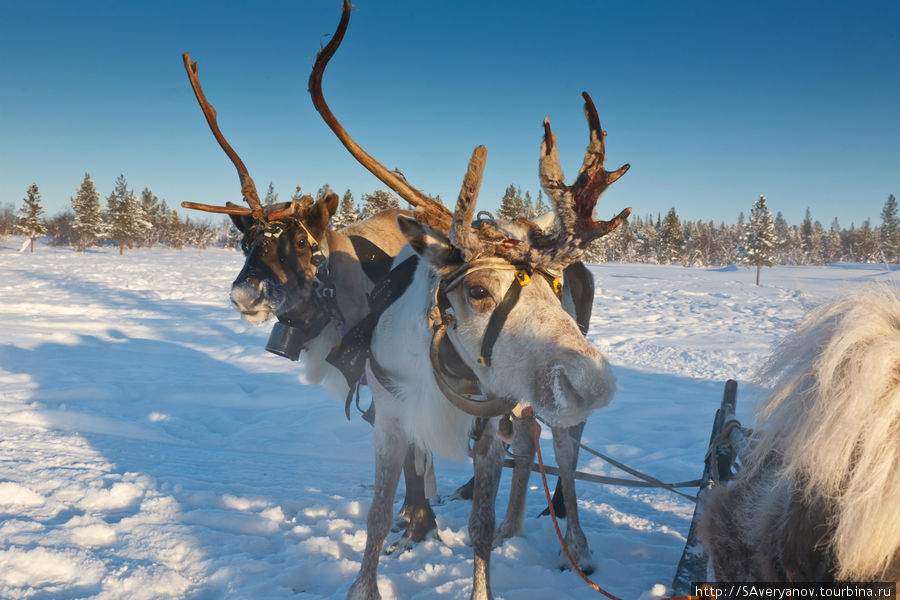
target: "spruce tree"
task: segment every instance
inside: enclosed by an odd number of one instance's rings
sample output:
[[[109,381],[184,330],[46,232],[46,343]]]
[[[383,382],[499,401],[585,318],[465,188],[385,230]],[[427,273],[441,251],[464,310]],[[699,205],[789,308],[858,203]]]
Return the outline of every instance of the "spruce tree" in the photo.
[[[900,220],[898,220],[898,209],[897,202],[893,194],[890,194],[881,212],[882,223],[880,236],[881,238],[882,249],[888,262],[894,263],[900,261]]]
[[[332,219],[331,226],[335,229],[340,229],[350,225],[359,220],[360,214],[358,210],[351,190],[347,188],[340,202],[337,212]]]
[[[273,182],[270,182],[268,186],[267,192],[263,200],[262,205],[269,206],[278,203],[278,195],[275,191],[274,187]]]
[[[684,230],[673,206],[661,224],[660,237],[661,259],[666,264],[678,261],[680,257],[682,248],[684,244]]]
[[[395,196],[386,190],[377,190],[369,194],[363,194],[361,198],[363,203],[362,214],[362,218],[368,218],[384,210],[391,209],[400,209],[399,202]]]
[[[75,215],[73,225],[79,236],[79,251],[84,252],[87,246],[92,245],[94,241],[104,236],[103,211],[100,202],[100,196],[89,173],[85,173],[83,181],[75,196],[70,199]]]
[[[772,266],[777,240],[775,232],[775,224],[767,205],[765,196],[761,195],[752,208],[744,242],[745,254],[745,260],[749,265],[756,266],[756,285],[759,286],[760,273],[762,266]]]
[[[535,208],[529,191],[525,191],[522,200],[522,204],[521,215],[528,219],[532,219],[536,216],[535,212]]]
[[[160,232],[160,226],[164,220],[165,210],[165,202],[161,203],[157,195],[152,192],[149,188],[145,187],[141,193],[140,202],[143,213],[143,218],[147,221],[148,225],[141,239],[150,247],[159,239]]]
[[[523,207],[524,202],[520,191],[516,186],[511,184],[505,191],[501,201],[500,207],[497,213],[498,218],[510,221],[522,215]]]
[[[30,250],[33,254],[34,248],[34,240],[40,237],[46,233],[46,222],[40,217],[45,212],[41,204],[41,196],[37,185],[34,182],[27,190],[22,207],[19,210],[18,218],[19,222],[16,228],[16,233],[24,235],[30,239]]]
[[[534,207],[534,212],[536,217],[544,214],[548,212],[550,208],[545,202],[543,196],[542,190],[539,190],[537,196]]]
[[[113,190],[107,198],[108,216],[108,237],[118,244],[121,256],[126,242],[131,249],[134,239],[142,239],[152,225],[146,220],[141,202],[129,188],[124,174],[120,174],[117,179]]]
[[[813,225],[810,208],[807,207],[804,219],[801,224],[800,229],[802,248],[804,255],[804,262],[807,263],[812,250],[812,245]]]

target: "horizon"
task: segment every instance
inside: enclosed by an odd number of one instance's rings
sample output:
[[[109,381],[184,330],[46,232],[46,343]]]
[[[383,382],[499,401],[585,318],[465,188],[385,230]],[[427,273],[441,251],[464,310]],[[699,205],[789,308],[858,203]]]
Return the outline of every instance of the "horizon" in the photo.
[[[490,149],[478,209],[495,211],[507,185],[538,195],[537,158],[545,115],[558,137],[561,162],[570,183],[581,164],[588,133],[582,112],[581,90],[591,93],[607,135],[608,170],[629,162],[633,168],[601,198],[595,215],[604,219],[630,205],[637,216],[664,214],[673,206],[682,220],[734,223],[760,195],[791,224],[801,223],[806,210],[827,228],[836,216],[842,228],[878,223],[888,195],[900,193],[900,118],[895,103],[900,94],[900,4],[868,1],[847,12],[841,3],[671,4],[566,4],[550,9],[538,2],[483,6],[475,2],[383,4],[357,1],[346,39],[329,66],[323,84],[325,99],[353,138],[388,168],[400,168],[413,186],[453,204],[472,148],[483,143]],[[189,51],[224,134],[247,165],[262,195],[271,180],[283,201],[299,186],[310,195],[327,182],[339,195],[350,188],[355,198],[385,187],[352,159],[314,111],[305,88],[310,65],[340,18],[340,2],[319,0],[302,3],[264,2],[248,8],[237,2],[142,5],[94,1],[76,5],[60,2],[5,3],[7,17],[0,26],[0,52],[13,59],[0,64],[0,204],[19,208],[31,182],[38,185],[48,217],[63,211],[89,171],[104,202],[121,172],[138,195],[145,186],[191,221],[207,218],[180,208],[182,200],[215,204],[241,200],[237,174],[208,129],[184,73],[181,52]]]

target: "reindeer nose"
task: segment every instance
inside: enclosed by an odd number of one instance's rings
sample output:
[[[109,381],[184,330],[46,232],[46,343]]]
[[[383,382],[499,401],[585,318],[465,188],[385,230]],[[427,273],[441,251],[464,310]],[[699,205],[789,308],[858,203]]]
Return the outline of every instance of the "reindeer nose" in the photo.
[[[588,352],[569,351],[552,362],[547,371],[551,389],[560,405],[574,411],[583,410],[590,411],[608,405],[616,389],[616,381],[609,364],[601,353],[591,348]]]
[[[231,292],[231,301],[235,308],[240,311],[245,311],[253,308],[261,303],[264,298],[263,288],[260,280],[254,277],[246,277],[238,280],[233,284]]]

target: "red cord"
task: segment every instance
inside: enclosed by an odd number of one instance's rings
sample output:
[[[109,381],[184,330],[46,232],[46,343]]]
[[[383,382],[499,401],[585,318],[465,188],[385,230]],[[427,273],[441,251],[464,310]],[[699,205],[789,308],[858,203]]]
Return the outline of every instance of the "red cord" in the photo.
[[[533,425],[532,429],[540,473],[547,502],[549,511],[561,546],[565,554],[573,568],[581,577],[586,582],[595,590],[604,595],[611,600],[622,600],[622,599],[609,593],[591,580],[577,565],[570,553],[560,529],[553,505],[542,457],[537,420],[533,419],[532,423]],[[657,600],[698,600],[697,596],[678,596],[680,597],[661,598]],[[523,416],[528,417],[533,417],[533,410],[529,407],[523,411]]]

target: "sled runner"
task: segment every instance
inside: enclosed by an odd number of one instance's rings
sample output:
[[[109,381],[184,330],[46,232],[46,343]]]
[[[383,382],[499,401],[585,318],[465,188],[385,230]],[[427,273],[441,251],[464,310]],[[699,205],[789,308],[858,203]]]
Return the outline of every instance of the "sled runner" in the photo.
[[[702,514],[705,496],[714,486],[726,484],[733,474],[735,465],[748,443],[745,431],[735,416],[737,393],[737,381],[727,380],[721,404],[715,415],[695,508],[686,543],[673,580],[672,587],[674,595],[687,595],[691,593],[690,587],[691,581],[708,581],[707,570],[708,558],[700,542],[698,531],[698,525]]]

